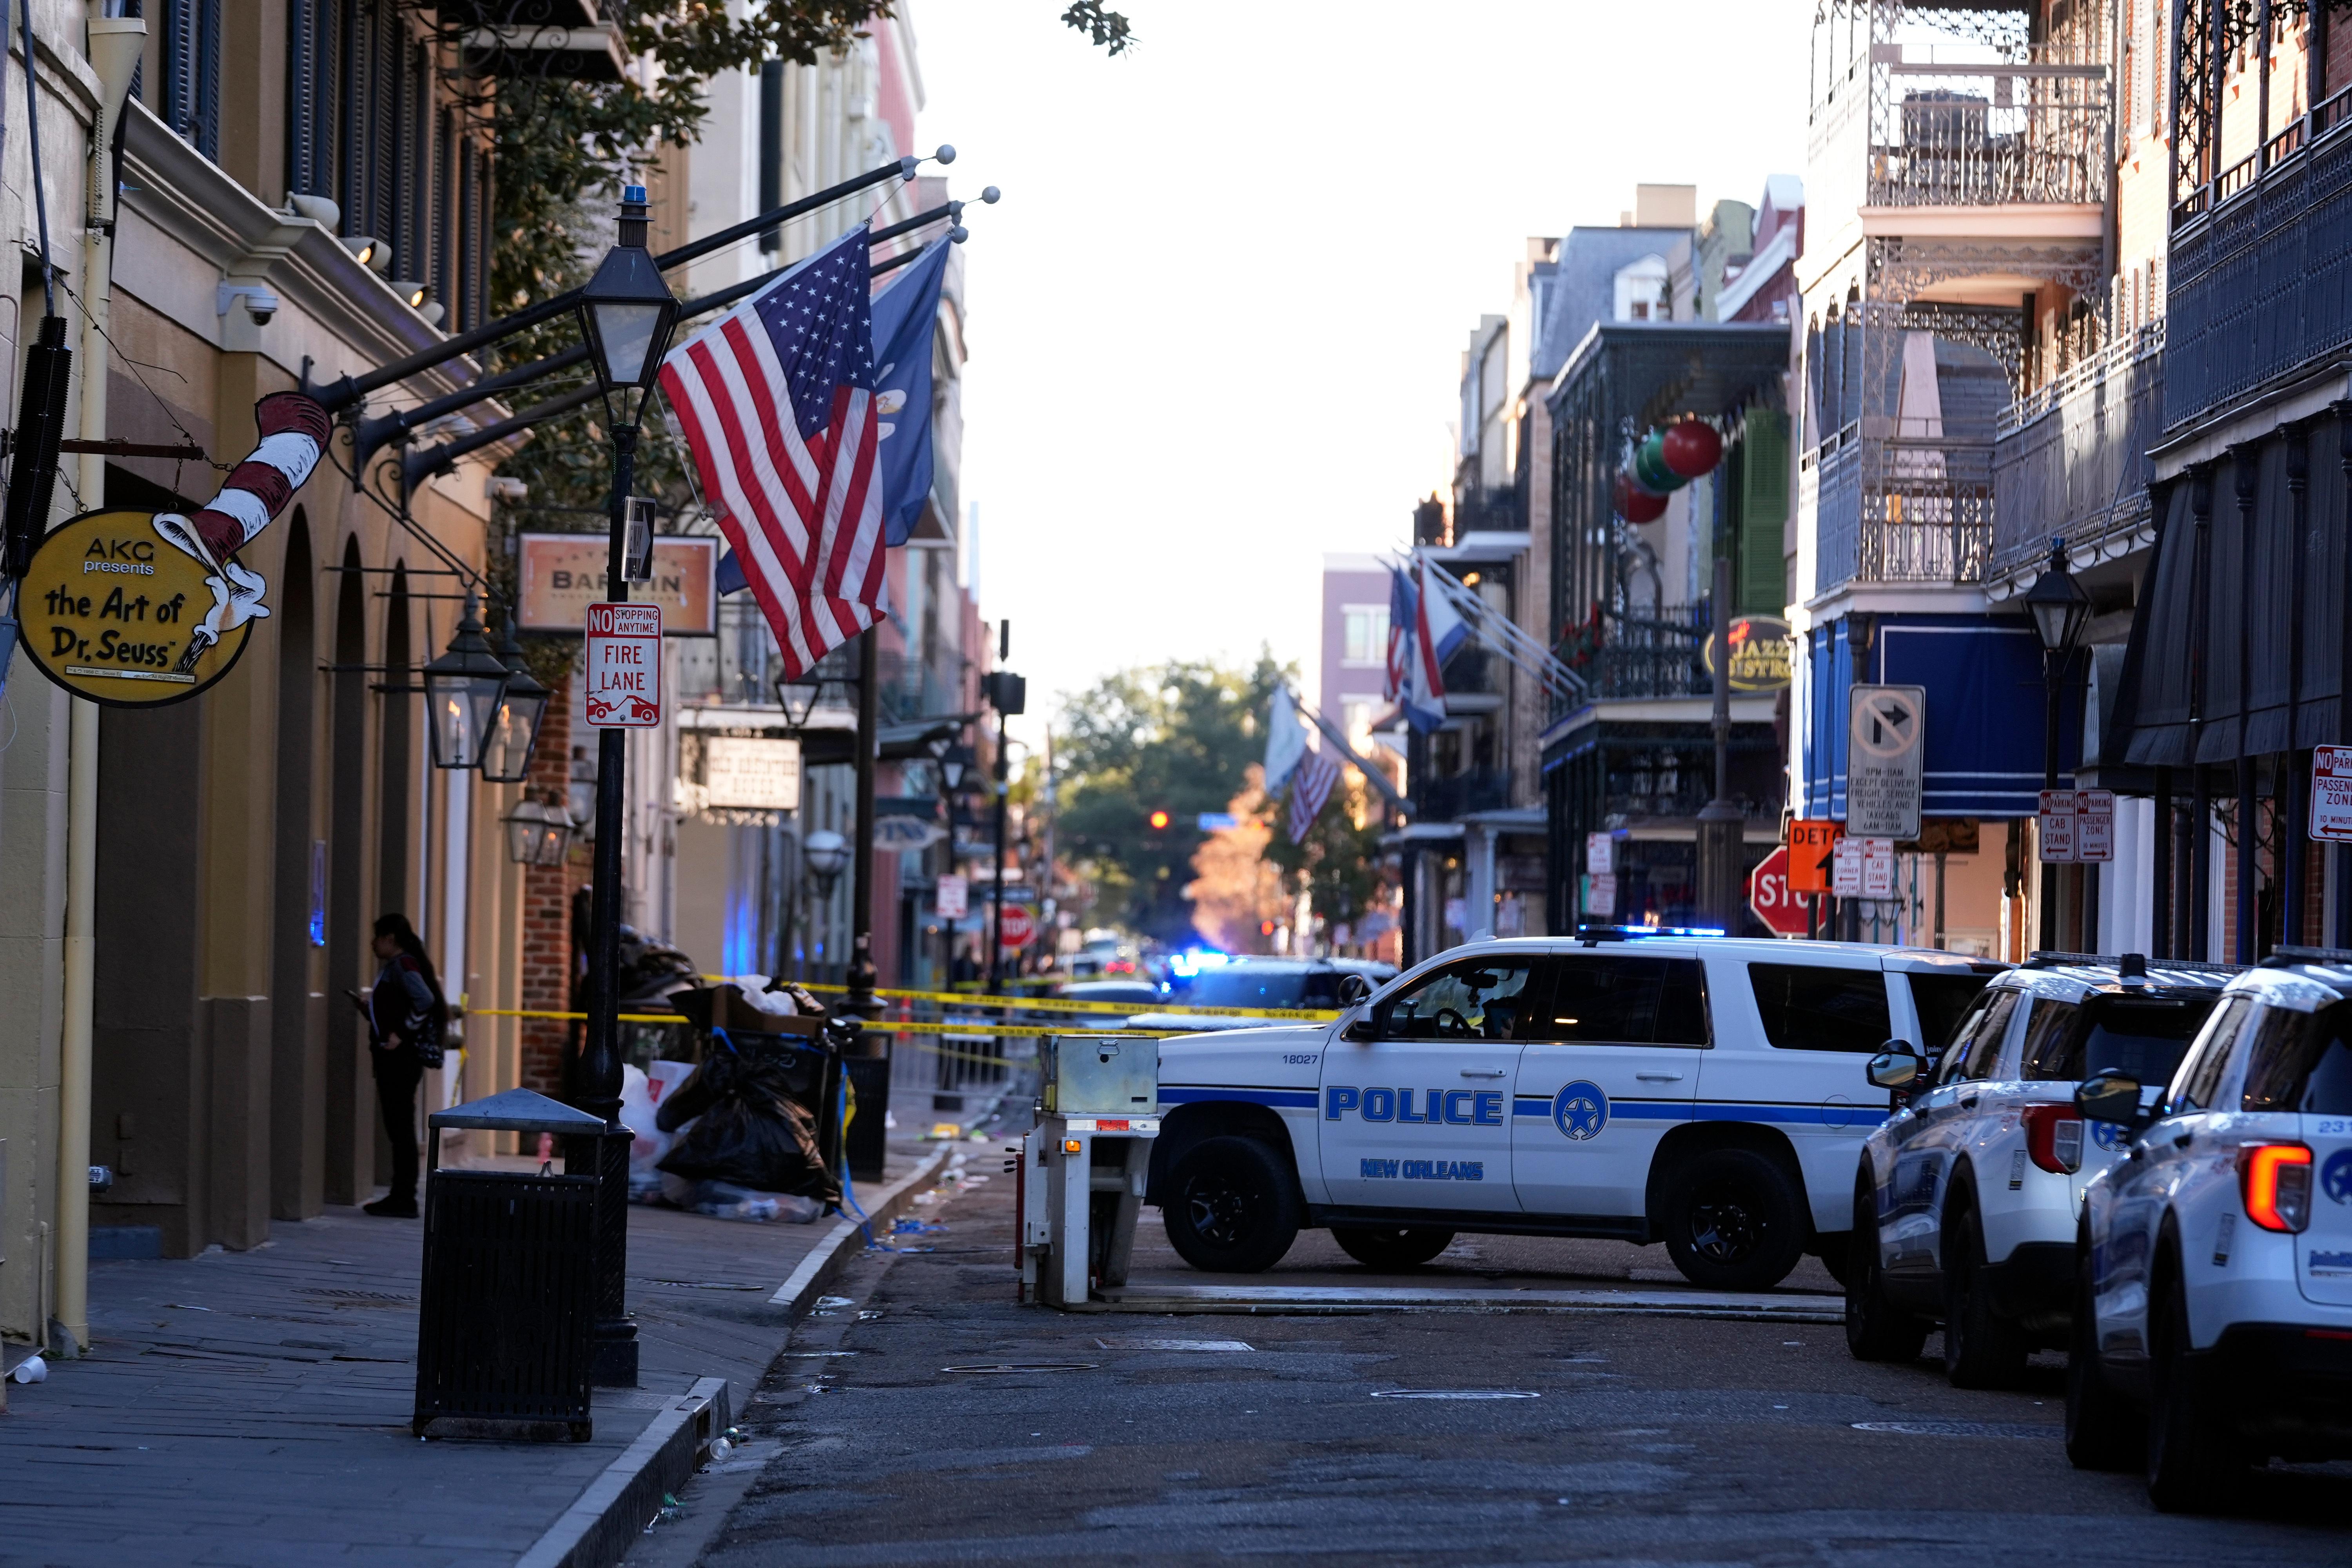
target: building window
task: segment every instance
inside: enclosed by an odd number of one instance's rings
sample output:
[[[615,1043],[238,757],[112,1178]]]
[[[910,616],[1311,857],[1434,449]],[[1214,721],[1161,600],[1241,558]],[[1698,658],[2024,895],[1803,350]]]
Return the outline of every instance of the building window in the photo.
[[[1389,608],[1385,605],[1349,605],[1343,610],[1344,640],[1343,663],[1352,666],[1381,666],[1385,664],[1389,628]]]
[[[209,158],[218,158],[220,0],[163,0],[160,50],[163,68],[159,115],[176,132]]]

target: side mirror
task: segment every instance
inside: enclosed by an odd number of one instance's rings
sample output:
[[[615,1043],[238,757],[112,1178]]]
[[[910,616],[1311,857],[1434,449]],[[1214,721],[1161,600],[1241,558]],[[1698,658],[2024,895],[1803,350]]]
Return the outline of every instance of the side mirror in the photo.
[[[2142,1085],[2136,1079],[2121,1072],[2107,1071],[2083,1081],[2074,1091],[2074,1100],[2078,1110],[2085,1121],[2130,1127],[2141,1125],[2145,1121],[2141,1107]]]
[[[1867,1079],[1875,1087],[1895,1092],[1906,1092],[1919,1087],[1925,1076],[1927,1063],[1908,1041],[1896,1039],[1887,1041],[1881,1052],[1871,1058],[1866,1067]]]
[[[1354,1043],[1370,1043],[1379,1037],[1373,1021],[1368,1017],[1359,1017],[1349,1022],[1340,1032],[1340,1039]]]
[[[1338,982],[1337,995],[1341,1008],[1349,1008],[1359,1005],[1370,996],[1373,988],[1368,977],[1359,973],[1342,973]]]

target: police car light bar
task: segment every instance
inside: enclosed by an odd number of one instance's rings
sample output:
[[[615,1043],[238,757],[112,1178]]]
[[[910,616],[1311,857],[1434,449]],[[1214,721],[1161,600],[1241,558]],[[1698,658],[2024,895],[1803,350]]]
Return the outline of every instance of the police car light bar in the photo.
[[[1727,934],[1725,929],[1585,922],[1579,925],[1576,933],[1579,939],[1587,941],[1626,940],[1653,936],[1678,936],[1721,937]]]

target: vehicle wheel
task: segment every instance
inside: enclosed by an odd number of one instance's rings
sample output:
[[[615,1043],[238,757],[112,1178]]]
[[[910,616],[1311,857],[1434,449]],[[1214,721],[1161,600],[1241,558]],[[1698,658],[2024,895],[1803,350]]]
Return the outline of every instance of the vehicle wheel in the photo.
[[[1454,1231],[1435,1228],[1389,1226],[1377,1227],[1333,1227],[1332,1236],[1341,1248],[1359,1262],[1378,1269],[1404,1269],[1425,1264],[1444,1252],[1454,1237]]]
[[[1851,1354],[1860,1361],[1902,1363],[1916,1361],[1921,1352],[1929,1326],[1913,1314],[1897,1310],[1885,1300],[1879,1254],[1874,1194],[1865,1177],[1857,1181],[1853,1220],[1844,1273],[1844,1331]]]
[[[1208,1138],[1182,1154],[1171,1173],[1162,1218],[1171,1246],[1192,1268],[1210,1272],[1256,1273],[1270,1268],[1286,1253],[1296,1238],[1303,1215],[1296,1184],[1286,1162],[1261,1141],[1241,1135]]]
[[[2070,1460],[2076,1468],[2105,1472],[2128,1472],[2145,1453],[2147,1440],[2141,1414],[2107,1383],[2099,1361],[2088,1247],[2078,1246],[2077,1284],[2075,1289],[2065,1399],[2065,1447]]]
[[[1674,1265],[1689,1281],[1705,1288],[1736,1290],[1768,1289],[1785,1279],[1801,1259],[1809,1226],[1795,1184],[1773,1160],[1747,1149],[1717,1149],[1693,1159],[1674,1176],[1664,1199],[1664,1238]]]
[[[1946,1221],[1944,1363],[1952,1386],[1966,1389],[2010,1388],[2021,1380],[2029,1352],[2018,1326],[1998,1315],[1985,1279],[1985,1253],[1980,1222],[1972,1205],[1964,1205]]]
[[[2150,1303],[2150,1390],[2146,1466],[2147,1492],[2156,1508],[2166,1512],[2211,1512],[2232,1502],[2248,1467],[2246,1456],[2228,1417],[2189,1359],[2191,1344],[2185,1294],[2176,1268],[2167,1289],[2153,1294]]]

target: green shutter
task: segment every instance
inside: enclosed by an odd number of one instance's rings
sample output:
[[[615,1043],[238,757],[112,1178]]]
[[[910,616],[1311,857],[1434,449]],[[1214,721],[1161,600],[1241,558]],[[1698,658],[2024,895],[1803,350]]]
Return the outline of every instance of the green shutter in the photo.
[[[1786,611],[1782,529],[1788,515],[1789,446],[1787,416],[1780,411],[1751,410],[1745,422],[1737,589],[1738,609],[1746,613],[1779,616]]]

